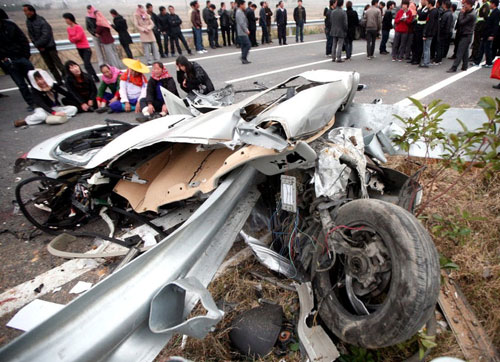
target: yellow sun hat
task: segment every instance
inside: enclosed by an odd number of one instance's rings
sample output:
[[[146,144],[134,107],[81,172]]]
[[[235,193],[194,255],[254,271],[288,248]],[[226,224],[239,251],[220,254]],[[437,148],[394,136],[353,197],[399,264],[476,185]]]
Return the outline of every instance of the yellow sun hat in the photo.
[[[144,64],[140,61],[135,59],[125,58],[123,58],[122,61],[124,65],[131,69],[140,73],[149,73],[150,69]]]

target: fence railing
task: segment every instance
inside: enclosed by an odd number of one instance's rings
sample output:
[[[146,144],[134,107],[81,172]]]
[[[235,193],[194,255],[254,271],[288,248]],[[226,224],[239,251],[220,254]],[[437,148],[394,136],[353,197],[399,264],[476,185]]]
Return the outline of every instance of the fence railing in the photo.
[[[54,43],[56,43],[57,50],[61,51],[68,50],[76,49],[76,46],[68,40],[58,40]],[[312,20],[308,20],[306,24],[304,24],[305,27],[310,26],[316,26],[324,24],[324,19],[314,19]],[[140,33],[132,33],[131,36],[133,42],[140,42]],[[189,29],[182,29],[183,35],[187,37],[192,37],[192,31],[189,27]],[[292,29],[295,28],[295,23],[287,23],[288,34],[291,35],[292,33]],[[35,54],[39,53],[38,49],[30,42],[31,54]],[[89,36],[88,41],[90,46],[93,47],[93,39]],[[115,44],[119,44],[118,35],[114,35]],[[276,29],[277,27],[276,23],[273,23],[271,28]],[[206,33],[207,29],[202,27],[202,32]]]

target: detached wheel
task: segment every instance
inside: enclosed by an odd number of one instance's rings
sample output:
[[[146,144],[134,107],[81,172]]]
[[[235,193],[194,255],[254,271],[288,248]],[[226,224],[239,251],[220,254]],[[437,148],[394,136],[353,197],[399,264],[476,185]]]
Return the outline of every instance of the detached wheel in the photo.
[[[324,324],[339,338],[348,343],[370,349],[386,347],[408,340],[432,317],[438,297],[440,280],[439,259],[433,242],[428,233],[413,215],[400,207],[380,200],[365,199],[353,201],[341,207],[335,217],[335,225],[342,226],[338,230],[343,232],[347,242],[358,251],[350,255],[338,254],[332,268],[316,274],[313,285],[319,306],[319,314]]]

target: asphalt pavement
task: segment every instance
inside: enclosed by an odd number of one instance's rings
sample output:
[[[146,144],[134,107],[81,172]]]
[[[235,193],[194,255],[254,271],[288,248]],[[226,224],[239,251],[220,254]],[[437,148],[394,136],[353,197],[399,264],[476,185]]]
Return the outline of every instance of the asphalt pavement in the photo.
[[[425,69],[402,62],[392,62],[390,56],[379,55],[377,50],[375,59],[366,59],[366,44],[364,40],[355,41],[352,60],[344,63],[334,63],[325,56],[325,40],[322,34],[306,36],[304,43],[296,43],[293,37],[288,38],[289,46],[279,46],[277,42],[251,49],[249,59],[252,63],[248,65],[241,65],[239,49],[232,47],[211,50],[205,55],[194,55],[189,58],[199,63],[208,73],[217,89],[231,83],[236,90],[252,88],[255,81],[271,86],[301,72],[316,69],[324,69],[360,72],[361,82],[368,86],[356,95],[355,102],[369,103],[378,98],[388,104],[398,103],[405,104],[405,99],[410,96],[418,96],[424,103],[438,98],[454,107],[476,107],[481,96],[498,96],[498,90],[491,88],[497,82],[489,78],[490,69],[474,68],[453,74],[445,73],[453,61],[445,60],[442,65]],[[0,93],[7,96],[0,99],[0,163],[1,167],[0,180],[0,294],[65,262],[48,254],[45,246],[51,236],[33,234],[31,225],[15,209],[13,204],[15,184],[30,175],[28,173],[14,174],[13,167],[15,160],[41,141],[66,131],[101,123],[107,118],[134,122],[135,114],[80,114],[65,124],[56,126],[42,125],[14,129],[13,121],[28,115],[25,104],[10,77],[2,76],[0,80]],[[14,312],[0,314],[0,346],[21,333],[4,326]],[[169,72],[175,77],[175,58],[163,59]],[[46,299],[65,303],[75,297],[66,293],[57,298],[53,296]],[[103,272],[82,277],[95,282],[107,272]],[[62,293],[76,283],[69,282]],[[0,299],[0,310],[4,301]],[[245,96],[239,93],[238,99]]]

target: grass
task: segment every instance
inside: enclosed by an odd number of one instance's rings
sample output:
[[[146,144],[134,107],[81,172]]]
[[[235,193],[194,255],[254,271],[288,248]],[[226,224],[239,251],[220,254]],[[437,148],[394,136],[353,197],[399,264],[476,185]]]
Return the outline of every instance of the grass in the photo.
[[[422,221],[429,230],[433,230],[440,220],[430,216],[436,214],[470,229],[470,233],[460,240],[455,240],[447,234],[441,232],[433,237],[439,252],[457,264],[459,269],[452,272],[451,277],[458,283],[486,331],[497,348],[500,344],[500,264],[500,174],[488,180],[478,170],[461,177],[454,171],[448,170],[444,178],[434,186],[440,189],[460,178],[459,184],[446,198],[424,211]],[[257,270],[264,274],[272,274],[252,258],[232,269],[208,287],[216,301],[223,300],[236,306],[226,313],[222,322],[217,325],[217,329],[202,340],[188,338],[184,350],[181,346],[182,336],[175,336],[157,358],[156,361],[167,361],[169,356],[181,356],[194,361],[214,361],[247,360],[232,349],[228,335],[232,319],[240,312],[258,306],[258,296],[282,304],[287,319],[295,322],[299,312],[297,294],[279,288],[264,281],[257,280],[248,272]],[[335,341],[338,349],[344,356],[344,361],[400,361],[408,358],[418,350],[416,337],[407,342],[396,346],[373,351],[367,351]],[[453,356],[459,358],[464,358],[455,338],[449,329],[438,334],[436,339],[437,347],[433,349],[430,358],[441,356]],[[388,166],[412,175],[419,167],[418,160],[407,161],[404,157],[390,157]],[[300,361],[300,352],[289,350],[285,356],[268,355],[261,361]],[[439,165],[439,160],[430,165],[425,177],[430,177]],[[465,219],[463,210],[467,211]]]

